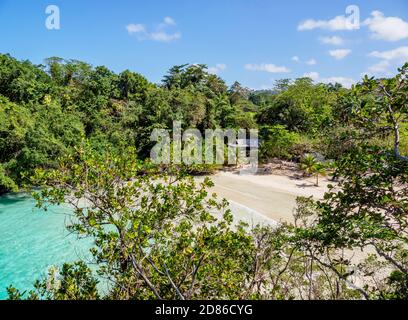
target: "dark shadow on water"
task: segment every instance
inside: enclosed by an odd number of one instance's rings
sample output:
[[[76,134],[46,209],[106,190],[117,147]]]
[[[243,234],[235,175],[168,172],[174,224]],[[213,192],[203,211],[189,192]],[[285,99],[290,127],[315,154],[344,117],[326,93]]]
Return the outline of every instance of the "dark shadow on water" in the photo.
[[[1,195],[0,198],[0,204],[5,205],[10,205],[26,201],[32,198],[31,194],[27,193],[6,193],[8,194]]]

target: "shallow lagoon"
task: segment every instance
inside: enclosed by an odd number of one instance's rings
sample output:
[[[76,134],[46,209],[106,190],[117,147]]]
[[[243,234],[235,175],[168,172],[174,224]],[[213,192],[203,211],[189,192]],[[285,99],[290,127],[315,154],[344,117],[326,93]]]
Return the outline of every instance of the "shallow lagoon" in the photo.
[[[68,215],[69,209],[61,207],[52,207],[45,211],[35,207],[35,200],[27,194],[13,194],[0,197],[0,299],[8,298],[6,288],[12,284],[17,288],[23,290],[31,289],[34,282],[39,276],[44,275],[51,266],[83,259],[89,262],[90,255],[88,249],[90,245],[90,240],[78,239],[75,235],[69,234],[65,227],[71,221]]]
[[[34,281],[45,275],[50,267],[55,265],[59,266],[66,262],[73,262],[78,260],[91,261],[89,250],[91,243],[91,239],[79,239],[74,235],[69,233],[66,227],[70,222],[70,209],[65,207],[51,207],[46,211],[35,207],[35,200],[27,194],[11,194],[4,196],[0,196],[0,300],[7,298],[7,287],[11,284],[22,291],[32,289]],[[250,225],[263,224],[276,225],[276,222],[243,205],[230,200],[230,207],[236,219],[244,221]],[[104,291],[108,285],[106,280],[100,279],[99,288]]]

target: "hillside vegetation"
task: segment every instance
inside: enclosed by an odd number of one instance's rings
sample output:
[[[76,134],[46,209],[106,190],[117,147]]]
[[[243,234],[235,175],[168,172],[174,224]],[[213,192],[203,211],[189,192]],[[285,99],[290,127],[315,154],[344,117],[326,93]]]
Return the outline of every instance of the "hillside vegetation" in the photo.
[[[255,91],[242,87],[237,81],[229,88],[220,77],[207,73],[205,65],[185,65],[172,67],[159,84],[153,84],[140,74],[126,70],[118,75],[103,66],[94,67],[84,62],[53,57],[45,60],[45,65],[34,65],[28,61],[19,61],[8,55],[0,55],[0,192],[15,191],[26,183],[35,168],[54,168],[59,157],[71,152],[85,141],[101,152],[108,148],[120,150],[131,146],[135,148],[139,159],[144,159],[149,156],[152,145],[149,138],[153,128],[172,128],[173,121],[181,120],[183,128],[197,128],[201,131],[214,128],[259,128],[262,143],[260,155],[263,162],[276,158],[298,161],[308,153],[318,153],[330,159],[337,159],[363,142],[386,147],[394,147],[392,123],[386,110],[377,110],[375,90],[367,85],[359,89],[349,90],[338,85],[314,84],[311,79],[279,80],[271,91]],[[407,123],[401,120],[399,149],[406,154],[408,150]]]

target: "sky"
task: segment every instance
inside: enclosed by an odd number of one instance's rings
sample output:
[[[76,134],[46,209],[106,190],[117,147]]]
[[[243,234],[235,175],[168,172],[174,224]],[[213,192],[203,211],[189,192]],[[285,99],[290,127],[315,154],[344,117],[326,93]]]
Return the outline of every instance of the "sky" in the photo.
[[[307,76],[318,82],[339,82],[348,87],[366,74],[377,77],[393,75],[402,64],[408,60],[408,0],[367,0],[331,1],[309,0],[152,0],[146,1],[132,0],[0,0],[0,53],[8,53],[21,60],[27,59],[37,64],[52,56],[85,61],[95,66],[104,65],[118,73],[127,69],[144,74],[150,81],[158,83],[172,66],[187,63],[200,63],[208,65],[210,72],[217,74],[229,84],[237,81],[251,89],[270,89],[277,79]]]

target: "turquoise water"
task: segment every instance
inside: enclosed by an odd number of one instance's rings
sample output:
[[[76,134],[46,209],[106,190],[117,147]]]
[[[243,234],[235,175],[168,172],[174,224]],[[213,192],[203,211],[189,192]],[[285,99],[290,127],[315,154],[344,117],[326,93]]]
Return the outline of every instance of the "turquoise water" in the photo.
[[[69,234],[65,227],[70,221],[68,208],[54,207],[45,212],[35,207],[35,202],[30,196],[23,194],[14,194],[0,197],[0,299],[7,298],[6,287],[10,285],[22,290],[32,289],[33,282],[46,273],[49,267],[54,265],[58,266],[65,262],[71,262],[81,259],[89,261],[90,257],[89,250],[90,240],[78,240],[75,235]]]

